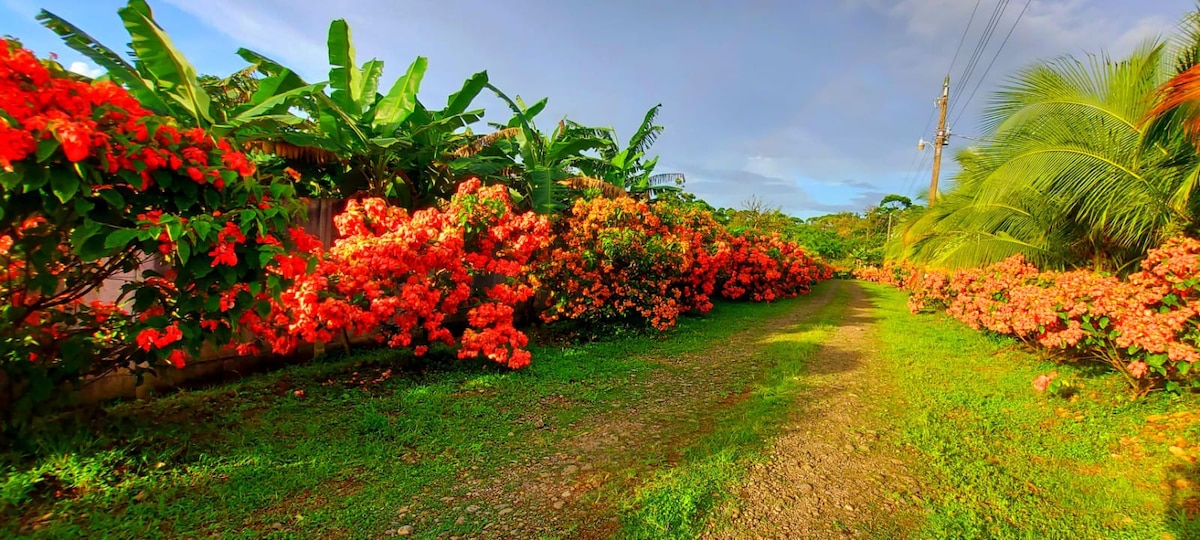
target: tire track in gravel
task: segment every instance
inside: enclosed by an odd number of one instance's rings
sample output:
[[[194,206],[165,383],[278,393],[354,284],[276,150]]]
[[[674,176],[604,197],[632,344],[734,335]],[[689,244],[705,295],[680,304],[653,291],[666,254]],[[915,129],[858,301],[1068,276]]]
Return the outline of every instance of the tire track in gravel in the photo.
[[[844,293],[845,281],[823,283],[797,302],[796,307],[777,317],[761,321],[697,353],[669,356],[653,356],[648,359],[665,367],[640,384],[649,398],[638,406],[618,414],[590,418],[570,428],[577,433],[565,440],[554,454],[513,465],[499,478],[489,478],[482,482],[468,480],[469,492],[453,504],[499,509],[491,512],[487,529],[461,538],[528,538],[551,537],[586,539],[610,538],[619,526],[617,502],[609,495],[632,492],[641,479],[650,478],[659,467],[672,465],[679,452],[713,430],[713,420],[722,408],[736,405],[743,388],[731,386],[735,380],[751,378],[765,369],[753,356],[763,346],[764,338],[806,321]]]
[[[843,282],[850,290],[850,298],[843,319],[810,364],[804,377],[809,389],[798,401],[794,418],[770,447],[769,459],[752,467],[732,502],[719,513],[729,522],[716,526],[713,521],[703,539],[779,538],[787,539],[904,538],[920,517],[919,488],[901,458],[899,450],[887,442],[892,438],[880,404],[895,390],[872,365],[877,355],[877,338],[869,298],[858,283]]]

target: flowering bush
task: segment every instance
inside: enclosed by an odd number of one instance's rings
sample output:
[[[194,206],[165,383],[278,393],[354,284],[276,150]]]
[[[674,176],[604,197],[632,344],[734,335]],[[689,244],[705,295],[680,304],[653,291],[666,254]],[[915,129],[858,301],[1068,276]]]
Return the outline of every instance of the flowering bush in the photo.
[[[898,284],[912,292],[908,303],[913,312],[941,309],[972,327],[1012,337],[1072,357],[1096,358],[1122,374],[1137,393],[1143,393],[1165,381],[1170,388],[1189,378],[1194,363],[1200,359],[1200,329],[1200,241],[1180,237],[1149,253],[1140,270],[1123,279],[1086,271],[1040,272],[1018,255],[981,269],[960,270],[951,274],[934,270],[916,273],[914,278]],[[859,278],[895,284],[886,272],[876,269],[859,273]]]
[[[706,212],[667,204],[651,204],[624,198],[579,200],[556,228],[556,241],[539,268],[539,277],[552,297],[542,319],[549,321],[568,319],[598,324],[629,318],[645,319],[657,330],[672,327],[682,313],[710,311],[712,295],[718,293],[725,298],[764,301],[806,293],[818,279],[828,279],[832,270],[810,259],[797,244],[755,233],[731,234]]]
[[[328,342],[343,336],[350,338],[373,334],[391,347],[412,347],[419,357],[435,342],[458,347],[460,358],[482,356],[514,369],[530,364],[526,335],[513,327],[515,307],[533,295],[529,264],[532,256],[549,242],[549,223],[533,213],[514,214],[505,186],[482,187],[478,179],[462,183],[445,210],[432,208],[410,213],[381,199],[350,201],[345,212],[334,220],[340,237],[326,253],[314,239],[305,240],[301,231],[292,232],[299,246],[318,261],[310,272],[303,258],[293,255],[275,255],[275,273],[295,283],[276,299],[270,299],[271,311],[264,316],[248,311],[241,320],[275,352],[289,353],[300,343]],[[446,326],[449,320],[466,309],[467,329],[457,336]]]
[[[673,326],[680,314],[692,310],[705,312],[712,308],[709,296],[715,287],[715,268],[719,255],[708,246],[698,244],[696,235],[678,232],[688,230],[682,223],[665,222],[647,203],[628,198],[610,199],[597,198],[589,200],[580,199],[557,224],[555,243],[543,258],[538,271],[538,278],[550,294],[549,304],[542,316],[546,322],[567,319],[599,324],[633,317],[647,320],[653,327],[661,330]]]
[[[263,183],[255,178],[255,166],[227,142],[196,129],[182,130],[170,119],[156,117],[141,107],[125,90],[109,82],[85,83],[72,78],[54,63],[44,64],[14,41],[0,42],[0,250],[0,360],[9,399],[20,398],[13,408],[0,407],[17,417],[28,415],[32,406],[53,396],[59,383],[89,373],[121,366],[145,369],[165,364],[181,366],[207,341],[228,342],[236,314],[253,304],[251,296],[221,301],[233,283],[250,283],[254,292],[262,292],[263,263],[285,248],[277,242],[267,242],[271,231],[284,229],[290,217],[292,188],[286,183]],[[170,266],[165,272],[146,272],[130,279],[114,303],[82,301],[105,281],[152,258]]]
[[[721,272],[722,296],[731,299],[749,299],[755,301],[769,301],[808,293],[817,281],[832,278],[832,268],[816,262],[805,253],[802,247],[795,243],[782,240],[777,234],[768,236],[751,230],[733,236],[730,242],[730,254],[727,265]]]

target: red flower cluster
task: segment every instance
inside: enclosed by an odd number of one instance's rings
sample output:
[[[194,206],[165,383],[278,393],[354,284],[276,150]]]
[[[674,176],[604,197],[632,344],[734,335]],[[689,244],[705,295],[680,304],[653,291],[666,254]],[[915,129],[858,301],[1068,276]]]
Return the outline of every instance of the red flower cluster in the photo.
[[[373,334],[392,347],[412,347],[420,356],[435,342],[458,347],[460,358],[482,356],[516,369],[529,364],[528,338],[513,327],[515,308],[534,294],[529,278],[529,261],[549,240],[549,223],[539,215],[514,213],[505,186],[484,187],[474,178],[462,184],[445,210],[433,208],[410,213],[379,198],[350,202],[345,212],[334,219],[340,238],[324,254],[315,240],[293,239],[318,259],[313,272],[304,272],[305,261],[289,255],[275,256],[275,272],[296,281],[277,300],[271,300],[272,311],[264,318],[250,311],[241,320],[276,352],[289,352],[302,342],[312,343]],[[457,337],[447,325],[465,309],[467,329]],[[293,238],[304,233],[293,229]]]
[[[1016,256],[984,268],[961,270],[951,273],[933,270],[912,272],[907,279],[896,281],[892,269],[870,269],[855,273],[861,279],[891,283],[911,291],[909,305],[912,312],[941,310],[977,329],[984,329],[1077,357],[1101,359],[1126,376],[1134,388],[1142,393],[1161,381],[1185,378],[1200,355],[1200,241],[1180,237],[1149,253],[1139,270],[1124,280],[1087,271],[1043,272]]]
[[[731,299],[748,299],[758,302],[806,294],[816,282],[832,278],[832,267],[817,262],[807,255],[800,245],[783,240],[778,234],[768,236],[751,230],[734,236],[729,243],[729,262],[722,270],[720,277],[722,282],[722,296]]]
[[[659,330],[673,326],[681,314],[693,311],[703,313],[712,308],[711,296],[719,292],[724,298],[764,301],[806,293],[815,281],[830,278],[831,270],[808,257],[798,245],[780,239],[751,233],[732,235],[706,212],[665,204],[650,204],[630,199],[602,199],[578,200],[568,215],[558,223],[555,243],[539,267],[539,278],[544,284],[551,300],[542,318],[547,321],[567,319],[598,323],[631,318],[643,319]]]
[[[255,256],[239,258],[233,249],[249,237],[284,228],[294,189],[270,178],[242,181],[257,172],[248,157],[200,129],[184,129],[173,119],[152,115],[123,88],[108,82],[84,83],[44,64],[14,41],[0,42],[0,272],[7,278],[0,280],[0,368],[14,387],[57,387],[63,381],[117,367],[154,365],[164,362],[179,367],[207,341],[228,342],[238,309],[217,310],[217,300],[236,283],[256,283],[256,291],[264,291],[262,260],[283,246],[261,246]],[[171,269],[157,273],[144,268],[122,286],[115,303],[84,302],[114,276],[134,270],[154,258]]]
[[[181,171],[198,184],[223,188],[226,181],[223,172],[237,173],[229,178],[253,175],[254,167],[242,153],[235,151],[226,140],[215,140],[201,129],[182,130],[168,123],[151,126],[144,120],[153,117],[127,91],[110,82],[88,83],[61,77],[52,77],[48,69],[29,51],[6,41],[0,48],[0,108],[8,118],[0,117],[0,170],[12,172],[14,163],[27,159],[46,143],[58,143],[67,161],[75,163],[95,157],[99,169],[110,176],[130,172],[140,179],[139,189],[145,190],[153,185],[155,172],[160,170]]]

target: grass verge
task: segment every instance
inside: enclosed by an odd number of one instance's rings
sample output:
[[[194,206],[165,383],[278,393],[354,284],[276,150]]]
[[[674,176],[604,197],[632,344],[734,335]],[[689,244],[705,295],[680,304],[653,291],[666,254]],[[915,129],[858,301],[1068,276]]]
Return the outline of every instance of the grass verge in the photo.
[[[1063,365],[1041,360],[1009,340],[987,336],[945,316],[908,314],[903,291],[863,283],[876,303],[882,368],[901,391],[890,399],[884,415],[901,427],[898,443],[909,454],[922,482],[922,494],[928,516],[919,538],[998,539],[1106,538],[1115,539],[1200,538],[1200,528],[1186,516],[1195,509],[1195,485],[1200,479],[1195,464],[1194,445],[1200,441],[1200,428],[1191,412],[1200,404],[1195,396],[1172,396],[1160,393],[1132,402],[1119,377],[1084,365]],[[1054,371],[1080,385],[1080,390],[1070,399],[1037,394],[1030,383],[1037,375]]]
[[[424,364],[419,374],[391,370],[403,353],[380,350],[250,377],[233,384],[175,394],[146,402],[119,403],[102,408],[96,417],[69,417],[37,427],[25,451],[0,454],[0,537],[7,538],[324,538],[378,536],[411,525],[414,538],[477,534],[505,509],[488,507],[466,516],[455,506],[480,479],[500,478],[505,468],[554,456],[566,440],[581,436],[581,426],[635,408],[664,390],[645,383],[655,374],[670,369],[657,359],[702,352],[763,321],[788,314],[806,298],[772,304],[721,304],[708,317],[687,319],[661,338],[639,335],[575,346],[534,349],[534,365],[517,373],[449,360]],[[764,385],[751,402],[770,403],[778,381]],[[571,535],[569,526],[554,533]]]
[[[738,402],[717,412],[711,431],[686,448],[678,465],[660,473],[640,488],[624,508],[618,538],[639,539],[676,539],[695,538],[705,526],[712,512],[744,478],[747,467],[764,459],[765,444],[794,411],[796,399],[806,390],[802,376],[809,362],[844,314],[849,289],[839,282],[835,294],[829,303],[803,322],[765,336],[752,354],[751,362],[763,366],[761,376],[749,382]]]

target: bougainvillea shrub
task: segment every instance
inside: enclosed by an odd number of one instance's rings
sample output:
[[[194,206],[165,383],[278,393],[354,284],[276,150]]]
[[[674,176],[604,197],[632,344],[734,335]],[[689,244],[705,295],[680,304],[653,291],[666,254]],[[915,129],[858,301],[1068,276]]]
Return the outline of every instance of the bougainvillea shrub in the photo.
[[[24,396],[12,411],[27,413],[29,405],[50,397],[60,382],[113,367],[151,368],[161,365],[183,366],[206,341],[228,342],[237,314],[254,304],[253,296],[228,297],[225,293],[238,283],[250,283],[250,292],[263,293],[264,264],[287,248],[271,235],[286,227],[292,209],[290,184],[257,179],[254,165],[226,141],[212,138],[202,130],[178,128],[172,119],[154,116],[140,106],[125,90],[109,82],[82,82],[52,63],[44,64],[16,42],[0,43],[0,262],[5,275],[0,282],[0,354],[8,399]],[[154,257],[170,269],[162,273],[146,272],[129,280],[115,303],[83,302],[85,297],[113,275],[132,270]]]
[[[1165,383],[1169,388],[1194,379],[1191,373],[1195,362],[1200,359],[1200,288],[1200,240],[1179,237],[1150,252],[1139,270],[1124,279],[1083,270],[1063,272],[1041,272],[1018,256],[978,269],[964,269],[951,273],[936,270],[916,271],[911,279],[897,284],[892,273],[877,268],[857,273],[860,278],[901,286],[911,291],[909,306],[915,312],[940,309],[973,327],[1012,337],[1063,354],[1063,358],[1088,358],[1103,361],[1122,374],[1139,394]]]
[[[767,301],[807,294],[815,283],[832,277],[832,268],[813,260],[798,244],[781,239],[777,234],[767,235],[750,230],[732,236],[728,242],[730,253],[720,275],[722,297],[730,299],[743,299],[755,301]]]
[[[660,331],[674,325],[681,314],[709,311],[714,294],[730,299],[767,301],[806,293],[817,280],[829,278],[832,270],[808,257],[799,245],[774,237],[751,232],[732,235],[706,212],[664,204],[651,204],[631,199],[596,199],[578,201],[557,225],[555,242],[539,269],[539,278],[551,295],[550,305],[543,315],[544,321],[573,320],[595,325],[620,320],[643,319]]]
[[[711,308],[707,293],[715,286],[714,275],[696,255],[703,246],[693,246],[694,237],[675,233],[684,227],[670,227],[646,203],[629,198],[610,199],[596,198],[591,200],[580,199],[556,225],[555,243],[539,266],[538,278],[550,294],[550,304],[541,316],[548,322],[565,319],[595,324],[602,324],[633,318],[645,319],[653,328],[664,329],[674,326],[680,314],[692,309],[706,311]],[[675,285],[694,278],[702,280],[697,287],[680,287]]]
[[[303,233],[296,230],[297,243],[317,262],[311,270],[305,267],[306,258],[295,255],[276,256],[278,275],[294,283],[276,299],[270,299],[270,313],[245,312],[241,321],[276,353],[292,352],[300,343],[330,342],[342,337],[351,338],[373,335],[390,346],[412,348],[417,356],[424,355],[433,342],[457,347],[460,358],[483,357],[515,369],[530,364],[527,336],[513,326],[515,308],[534,294],[530,265],[531,257],[549,242],[549,224],[544,217],[531,213],[514,213],[507,189],[502,186],[483,187],[477,179],[462,183],[445,209],[431,208],[410,213],[379,198],[349,201],[345,212],[334,219],[339,237],[326,253],[315,239],[302,240]],[[458,335],[448,327],[449,320],[465,310],[467,328]],[[248,344],[243,352],[253,352]]]

